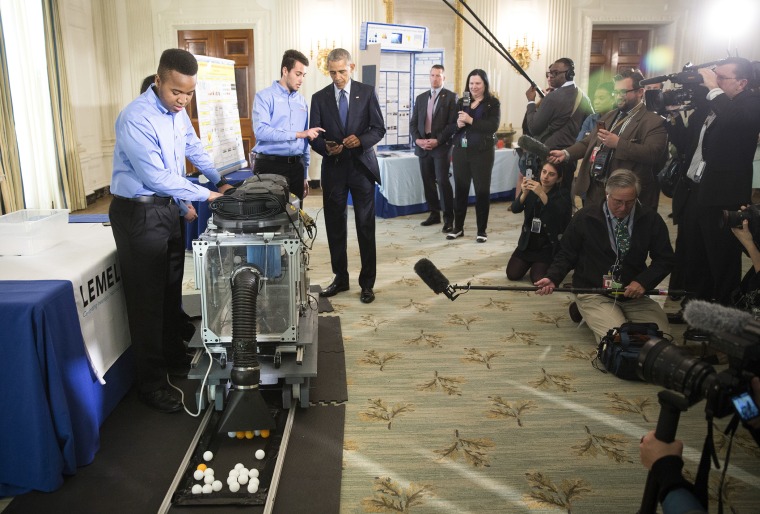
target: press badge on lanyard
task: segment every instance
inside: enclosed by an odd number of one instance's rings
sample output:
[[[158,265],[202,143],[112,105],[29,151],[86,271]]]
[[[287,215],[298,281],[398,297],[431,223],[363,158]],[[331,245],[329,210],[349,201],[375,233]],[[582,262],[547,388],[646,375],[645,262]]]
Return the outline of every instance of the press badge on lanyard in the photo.
[[[618,289],[622,288],[622,284],[620,280],[620,267],[615,265],[608,272],[608,274],[603,275],[603,283],[602,287],[606,289]]]
[[[542,223],[540,219],[541,218],[535,218],[535,216],[532,220],[531,227],[531,233],[540,233],[541,231]]]

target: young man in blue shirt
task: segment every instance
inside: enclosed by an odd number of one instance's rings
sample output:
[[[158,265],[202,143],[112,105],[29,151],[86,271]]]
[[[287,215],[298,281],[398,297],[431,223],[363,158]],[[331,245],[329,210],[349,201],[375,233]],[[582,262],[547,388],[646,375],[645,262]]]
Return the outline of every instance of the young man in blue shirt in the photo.
[[[296,50],[287,50],[283,55],[281,66],[281,78],[256,94],[252,113],[253,127],[256,143],[253,150],[255,154],[253,168],[255,173],[274,173],[286,177],[290,191],[302,200],[308,195],[308,170],[310,159],[310,148],[307,141],[316,138],[323,129],[318,127],[308,128],[308,107],[303,96],[298,92],[303,82],[309,62],[305,55]]]
[[[184,50],[170,49],[163,52],[159,64],[155,84],[127,106],[117,118],[111,191],[114,196],[109,213],[123,280],[132,347],[135,354],[138,394],[143,403],[161,412],[175,412],[182,408],[180,401],[168,390],[166,378],[167,372],[182,366],[186,359],[184,344],[176,334],[181,302],[181,283],[184,264],[184,242],[181,236],[179,201],[213,201],[222,194],[192,183],[185,178],[185,157],[216,184],[221,178],[194,131],[185,109],[195,91],[198,65],[193,55]]]

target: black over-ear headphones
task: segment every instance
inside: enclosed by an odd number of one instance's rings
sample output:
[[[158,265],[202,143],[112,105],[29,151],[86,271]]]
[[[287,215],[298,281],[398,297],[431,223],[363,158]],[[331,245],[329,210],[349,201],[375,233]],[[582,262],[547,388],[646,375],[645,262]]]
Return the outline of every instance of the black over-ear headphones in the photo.
[[[566,72],[566,80],[570,81],[574,79],[575,74],[574,69],[574,63],[571,59],[567,59],[570,63],[569,68]]]

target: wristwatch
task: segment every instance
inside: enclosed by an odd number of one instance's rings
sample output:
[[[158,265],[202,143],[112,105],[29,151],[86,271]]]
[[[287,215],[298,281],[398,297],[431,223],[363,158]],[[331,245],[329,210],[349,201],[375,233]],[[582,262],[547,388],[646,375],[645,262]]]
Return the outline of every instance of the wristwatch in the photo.
[[[215,185],[216,188],[218,188],[224,185],[227,185],[228,183],[229,182],[225,179],[227,178],[222,177],[220,181],[218,181]]]

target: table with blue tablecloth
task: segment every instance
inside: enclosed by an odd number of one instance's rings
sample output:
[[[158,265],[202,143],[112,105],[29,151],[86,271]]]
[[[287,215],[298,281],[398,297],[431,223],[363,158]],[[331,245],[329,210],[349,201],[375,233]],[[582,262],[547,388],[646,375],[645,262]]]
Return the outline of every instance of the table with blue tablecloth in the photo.
[[[99,427],[130,388],[135,376],[115,248],[110,229],[99,224],[68,224],[58,233],[59,243],[34,255],[18,256],[0,256],[0,345],[4,368],[0,376],[0,430],[3,434],[0,446],[0,496],[18,495],[31,490],[52,491],[62,485],[64,475],[74,474],[77,468],[92,462],[100,446]]]
[[[376,186],[375,202],[376,206],[376,215],[383,218],[390,218],[405,215],[427,212],[429,210],[424,197],[424,190],[417,157],[411,152],[395,152],[391,154],[385,154],[381,153],[377,156],[380,170],[381,184]],[[518,157],[513,149],[497,149],[495,153],[495,162],[492,170],[491,193],[492,200],[500,199],[504,200],[513,199],[518,176]],[[474,203],[474,190],[472,186],[469,195],[469,203]],[[453,188],[453,177],[450,173],[450,178]]]

